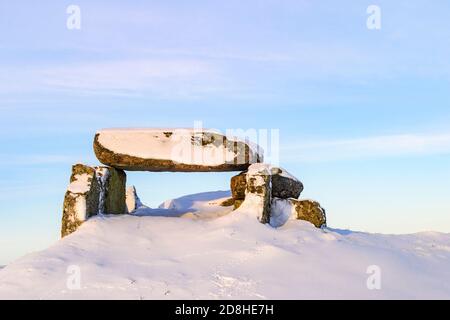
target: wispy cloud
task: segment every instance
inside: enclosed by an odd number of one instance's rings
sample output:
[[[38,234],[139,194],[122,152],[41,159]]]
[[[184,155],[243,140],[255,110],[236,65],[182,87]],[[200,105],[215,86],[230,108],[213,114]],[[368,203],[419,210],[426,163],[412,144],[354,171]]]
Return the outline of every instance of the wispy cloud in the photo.
[[[75,163],[80,160],[81,160],[79,156],[64,155],[50,154],[24,154],[20,155],[16,154],[0,154],[0,165],[5,166],[29,166],[44,165],[67,164],[71,164]],[[89,161],[87,162],[97,163],[93,156],[90,157],[84,160],[83,158],[84,162]]]
[[[283,160],[288,161],[329,161],[368,158],[385,157],[408,155],[450,154],[450,133],[442,133],[440,134],[410,134],[388,135],[348,139],[319,140],[282,146],[281,151]]]
[[[2,85],[1,91],[8,93],[19,92],[48,91],[52,92],[59,91],[88,95],[136,96],[145,93],[150,93],[157,96],[186,97],[199,95],[220,89],[218,71],[209,63],[194,59],[131,59],[127,60],[93,61],[74,63],[66,65],[33,66],[29,68],[19,67],[4,67],[5,72],[0,78]]]

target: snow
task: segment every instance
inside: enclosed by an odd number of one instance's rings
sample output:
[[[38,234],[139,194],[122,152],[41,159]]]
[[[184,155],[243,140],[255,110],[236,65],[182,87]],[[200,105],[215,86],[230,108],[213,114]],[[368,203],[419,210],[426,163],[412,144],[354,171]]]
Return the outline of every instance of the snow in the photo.
[[[226,147],[224,143],[217,145],[212,144],[202,145],[201,143],[193,145],[192,140],[192,136],[202,138],[201,131],[196,131],[193,129],[149,129],[104,129],[97,132],[99,143],[104,147],[114,152],[147,159],[170,160],[178,163],[200,165],[220,165],[226,163],[233,162],[236,156],[235,150]],[[211,132],[218,133],[214,131],[206,130],[202,132]],[[253,163],[256,159],[251,159]]]
[[[98,214],[103,214],[105,209],[105,202],[107,190],[107,182],[109,178],[110,174],[109,169],[105,167],[96,167],[96,179],[97,179],[100,191],[99,197],[99,201]]]
[[[291,203],[288,199],[273,199],[273,200],[271,204],[271,215],[269,224],[273,227],[280,227],[284,225],[289,219],[289,218],[295,216],[293,215],[294,211],[293,212],[294,208]]]
[[[130,213],[134,213],[135,210],[138,209],[143,206],[136,192],[136,188],[133,186],[129,186],[126,190],[126,202],[127,212]]]
[[[267,175],[271,173],[272,166],[268,164],[260,163],[255,163],[251,165],[250,165],[247,171],[247,174],[250,175]]]
[[[288,171],[283,168],[280,167],[281,173],[279,173],[280,176],[291,179],[292,180],[299,181],[295,176],[291,175]]]
[[[74,180],[70,183],[68,187],[68,191],[75,194],[84,194],[88,192],[90,190],[91,182],[88,180],[92,178],[92,176],[91,175],[84,173],[86,174],[78,174],[74,176]]]
[[[87,208],[86,197],[81,195],[77,196],[76,195],[75,204],[76,220],[78,221],[85,221],[87,218]]]
[[[74,233],[60,240],[46,250],[29,254],[0,270],[0,299],[215,299],[342,299],[346,298],[363,299],[450,299],[450,234],[431,232],[403,235],[373,234],[328,228],[318,229],[304,221],[289,219],[283,226],[276,228],[259,223],[250,206],[233,211],[228,207],[220,207],[221,201],[230,195],[222,191],[187,196],[167,202],[159,208],[143,210],[140,215],[110,215],[92,217]],[[369,277],[368,271],[380,270],[381,290],[369,290],[367,284]],[[79,270],[80,290],[66,284],[74,278],[73,270]]]

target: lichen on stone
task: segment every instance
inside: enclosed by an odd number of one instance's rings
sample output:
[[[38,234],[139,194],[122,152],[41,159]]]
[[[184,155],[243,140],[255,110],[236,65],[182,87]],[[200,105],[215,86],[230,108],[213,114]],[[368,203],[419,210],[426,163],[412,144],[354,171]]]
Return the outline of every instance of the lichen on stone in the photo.
[[[326,214],[325,209],[323,209],[317,201],[309,200],[298,200],[290,199],[294,207],[295,213],[295,217],[296,219],[308,221],[318,228],[326,226]]]

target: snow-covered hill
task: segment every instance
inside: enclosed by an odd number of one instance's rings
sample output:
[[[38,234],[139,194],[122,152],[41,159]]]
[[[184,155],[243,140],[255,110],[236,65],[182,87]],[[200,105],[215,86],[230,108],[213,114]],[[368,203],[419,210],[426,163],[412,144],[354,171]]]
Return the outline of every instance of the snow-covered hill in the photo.
[[[226,191],[189,196],[166,202],[157,209],[141,208],[136,215],[110,216],[97,216],[84,223],[79,230],[44,251],[29,254],[0,270],[0,299],[24,298],[41,299],[92,299],[96,298],[115,299],[253,299],[354,298],[358,299],[401,298],[450,298],[450,234],[429,232],[409,235],[381,235],[331,229],[317,229],[307,222],[292,219],[279,229],[258,223],[252,212],[221,207],[220,203],[229,195]],[[380,270],[381,289],[369,290],[367,286],[368,271]],[[80,270],[80,289],[67,285]]]

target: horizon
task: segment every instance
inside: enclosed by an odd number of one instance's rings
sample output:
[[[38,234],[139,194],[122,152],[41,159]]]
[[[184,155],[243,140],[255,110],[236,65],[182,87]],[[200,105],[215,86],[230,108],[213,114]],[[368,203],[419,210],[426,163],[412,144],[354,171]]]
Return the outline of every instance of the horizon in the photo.
[[[67,29],[69,2],[41,1],[37,7],[15,2],[0,5],[0,114],[1,165],[0,198],[2,202],[0,240],[0,265],[5,265],[29,252],[44,249],[58,240],[64,195],[69,183],[71,165],[77,163],[100,165],[91,148],[95,133],[103,128],[167,127],[172,128],[193,128],[199,120],[204,128],[231,129],[279,130],[279,165],[303,181],[305,188],[300,197],[318,200],[326,210],[330,228],[380,233],[397,234],[431,231],[450,233],[450,82],[450,19],[450,3],[438,0],[432,8],[426,1],[376,1],[381,10],[381,30],[367,29],[367,10],[372,1],[354,2],[260,1],[212,3],[201,1],[193,3],[154,1],[147,3],[133,0],[126,3],[82,0],[74,2],[81,10],[81,29]],[[167,200],[195,193],[229,189],[229,178],[239,172],[213,173],[185,173],[127,172],[129,185],[134,185],[143,203],[155,207]]]

